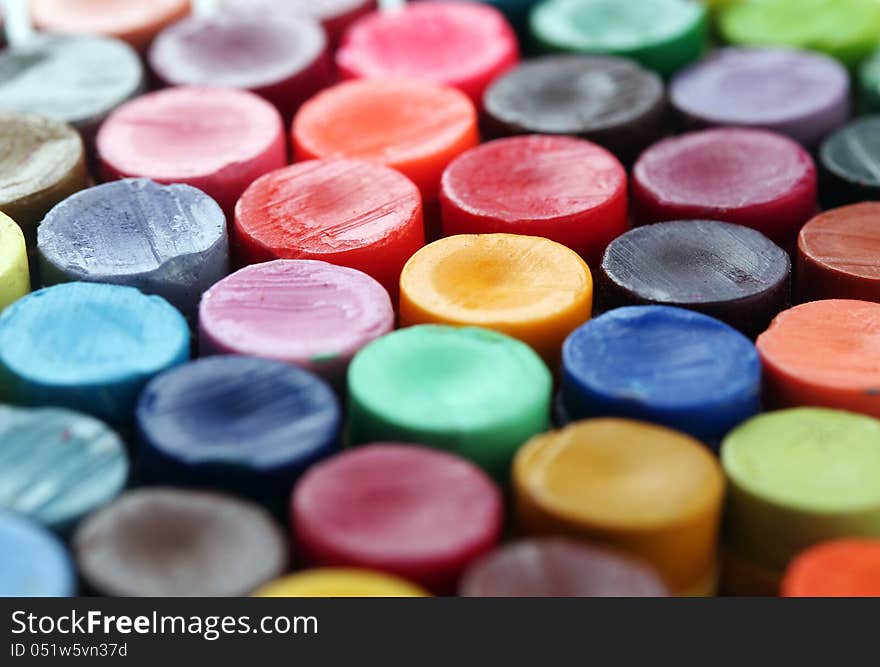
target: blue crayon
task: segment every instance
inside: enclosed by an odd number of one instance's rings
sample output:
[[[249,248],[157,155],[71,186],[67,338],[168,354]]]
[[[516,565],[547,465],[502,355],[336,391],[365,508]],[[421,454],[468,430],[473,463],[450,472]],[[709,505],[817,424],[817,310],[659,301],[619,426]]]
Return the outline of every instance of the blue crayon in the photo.
[[[557,420],[575,420],[600,416],[618,416],[661,424],[690,434],[714,446],[728,431],[757,413],[760,408],[761,364],[754,344],[730,326],[703,314],[668,306],[635,306],[615,309],[581,326],[570,335],[563,345],[563,373],[560,405],[557,410]]]
[[[25,518],[9,514],[0,514],[0,597],[70,597],[76,593],[76,579],[71,557],[59,539],[45,529]]]
[[[0,398],[16,405],[64,407],[95,416],[115,426],[130,424],[138,395],[147,381],[160,372],[185,362],[189,357],[190,337],[185,318],[162,298],[143,294],[135,288],[104,284],[75,282],[42,289],[15,302],[0,315]]]
[[[220,489],[257,500],[277,512],[285,511],[294,482],[310,464],[335,452],[339,446],[341,411],[337,398],[328,384],[310,372],[282,362],[241,356],[219,356],[202,359],[162,374],[148,384],[138,404],[136,415],[138,442],[136,456],[139,480],[146,483]]]
[[[162,296],[188,317],[194,318],[203,292],[230,272],[226,217],[219,205],[205,193],[186,184],[161,185],[147,179],[128,179],[104,184],[75,193],[54,207],[38,226],[37,245],[40,277],[44,286],[73,281],[105,282],[136,287],[145,293]]]
[[[0,512],[10,512],[26,516],[62,535],[69,535],[83,517],[114,498],[121,492],[128,478],[129,464],[124,444],[118,435],[102,422],[89,416],[58,408],[18,408],[0,405]]]

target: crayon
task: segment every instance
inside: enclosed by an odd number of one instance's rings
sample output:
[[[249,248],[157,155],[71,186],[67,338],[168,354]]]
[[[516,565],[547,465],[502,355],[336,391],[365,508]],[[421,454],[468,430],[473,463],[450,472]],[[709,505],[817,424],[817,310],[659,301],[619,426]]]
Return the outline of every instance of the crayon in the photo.
[[[503,520],[502,493],[485,473],[471,463],[452,454],[414,445],[383,443],[355,448],[314,465],[295,486],[291,502],[291,524],[296,550],[308,564],[319,566],[339,566],[368,568],[396,575],[440,594],[453,593],[463,571],[470,563],[491,551],[500,539]]]
[[[336,388],[343,388],[347,367],[354,355],[368,343],[394,330],[395,314],[388,294],[379,283],[360,271],[315,260],[276,260],[246,267],[217,283],[205,293],[199,309],[200,354],[240,354],[275,359],[300,366],[323,377]]]
[[[39,272],[43,286],[74,281],[103,282],[136,287],[145,293],[162,296],[188,317],[194,319],[202,292],[229,273],[229,258],[226,219],[218,204],[204,193],[187,185],[161,185],[146,179],[126,179],[82,190],[55,206],[40,223],[37,233]]]
[[[78,569],[88,591],[105,596],[122,597],[213,596],[244,596],[286,571],[288,556],[284,536],[270,515],[256,504],[220,494],[171,488],[155,487],[129,491],[87,518],[76,531],[72,543]]]

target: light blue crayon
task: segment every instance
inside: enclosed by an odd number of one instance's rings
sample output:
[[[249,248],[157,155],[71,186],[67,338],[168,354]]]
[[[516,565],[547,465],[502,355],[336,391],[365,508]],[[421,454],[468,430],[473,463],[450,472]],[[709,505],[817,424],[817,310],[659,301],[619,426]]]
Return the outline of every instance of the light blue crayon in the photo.
[[[75,573],[71,557],[59,539],[45,529],[25,518],[9,514],[0,514],[0,597],[69,597],[75,594],[76,584]]]
[[[135,288],[105,284],[74,282],[42,289],[19,300],[5,310],[0,319],[0,398],[16,405],[65,407],[95,416],[113,425],[126,425],[131,422],[139,393],[148,380],[160,372],[184,362],[189,358],[190,336],[185,318],[161,297],[144,295]]]
[[[92,417],[61,408],[22,408],[0,405],[0,511],[24,515],[62,535],[69,535],[83,517],[115,498],[122,490],[128,478],[129,463],[124,444],[118,435],[102,422]]]

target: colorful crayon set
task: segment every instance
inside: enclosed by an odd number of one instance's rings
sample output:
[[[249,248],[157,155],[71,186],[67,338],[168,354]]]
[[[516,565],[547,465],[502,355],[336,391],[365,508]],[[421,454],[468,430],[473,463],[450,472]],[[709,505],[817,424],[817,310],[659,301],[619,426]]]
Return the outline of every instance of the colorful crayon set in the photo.
[[[880,596],[880,202],[880,85],[880,3],[875,0],[503,0],[377,4],[374,0],[227,0],[194,7],[186,0],[29,0],[32,30],[11,35],[0,55],[0,594],[20,596],[711,596],[715,595]]]

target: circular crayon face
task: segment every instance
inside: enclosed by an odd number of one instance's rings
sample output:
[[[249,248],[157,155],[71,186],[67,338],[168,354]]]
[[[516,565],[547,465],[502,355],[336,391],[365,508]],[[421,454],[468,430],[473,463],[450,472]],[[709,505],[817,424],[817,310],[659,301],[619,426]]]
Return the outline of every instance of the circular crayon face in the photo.
[[[485,111],[495,131],[504,134],[527,134],[531,133],[577,135],[601,144],[613,152],[631,158],[661,133],[665,110],[664,87],[659,76],[624,58],[567,55],[563,56],[548,56],[526,61],[494,81],[484,96]]]
[[[695,310],[718,318],[750,336],[755,336],[766,329],[773,317],[788,306],[790,295],[791,262],[787,253],[759,232],[743,226],[714,221],[693,220],[668,222],[635,228],[614,240],[605,252],[599,278],[601,306],[606,309],[623,305],[650,304],[671,305]]]
[[[876,535],[880,519],[880,421],[852,413],[816,408],[802,408],[766,413],[747,422],[726,437],[721,450],[721,460],[731,487],[728,525],[731,545],[754,560],[779,569],[784,567],[790,558],[813,543],[838,537]]]
[[[161,298],[146,296],[132,287],[77,282],[42,289],[19,300],[5,310],[0,318],[0,383],[8,401],[25,405],[54,405],[89,413],[114,423],[126,422],[131,419],[135,400],[143,385],[155,374],[185,361],[189,354],[189,331],[182,315]]]
[[[271,104],[249,92],[222,88],[178,87],[151,93],[127,103],[114,112],[102,126],[97,136],[97,148],[106,178],[143,177],[163,183],[186,183],[202,190],[217,201],[226,212],[231,212],[238,198],[253,180],[286,164],[283,124],[280,115]]]
[[[370,570],[354,568],[333,567],[329,568],[306,569],[270,582],[256,591],[254,595],[258,597],[330,597],[334,598],[349,597],[426,597],[430,594],[414,584],[394,576]]]
[[[162,28],[183,18],[191,11],[190,0],[116,0],[30,0],[29,5],[32,20],[38,29],[53,33],[72,33],[106,35],[124,40],[140,51],[144,51],[154,37]]]
[[[455,89],[423,81],[374,79],[351,81],[339,84],[320,93],[303,105],[293,122],[293,141],[297,160],[334,157],[358,158],[386,165],[398,170],[415,183],[426,200],[436,199],[440,178],[444,168],[459,154],[478,143],[476,108],[464,94]]]
[[[512,470],[519,529],[528,535],[565,534],[623,549],[652,563],[677,594],[693,588],[715,570],[717,533],[724,487],[720,468],[710,451],[697,441],[681,433],[647,423],[617,419],[596,419],[578,422],[563,429],[534,437],[519,450]]]
[[[757,413],[760,406],[761,364],[754,345],[740,333],[719,321],[699,313],[662,306],[637,306],[612,310],[580,327],[566,341],[563,350],[563,398],[567,415],[571,419],[610,415],[637,419],[666,425],[715,443],[733,427]]]
[[[565,336],[590,317],[592,301],[592,279],[588,267],[578,255],[566,247],[543,238],[508,234],[479,234],[447,237],[430,244],[416,253],[405,266],[401,278],[400,322],[404,326],[419,324],[448,324],[462,326],[479,326],[500,331],[528,343],[553,366],[557,365],[560,346]]]
[[[501,334],[484,329],[424,325],[403,329],[378,339],[359,352],[349,368],[348,385],[350,439],[355,443],[391,441],[423,443],[457,452],[482,466],[498,478],[505,478],[511,458],[523,441],[547,428],[552,380],[549,372],[538,356],[527,345]]]
[[[331,42],[335,45],[349,26],[360,18],[378,9],[378,0],[221,0],[221,10],[231,15],[240,14],[248,17],[263,11],[274,19],[308,16],[321,22]]]
[[[507,544],[479,560],[466,571],[459,589],[460,596],[471,597],[664,597],[669,594],[666,584],[650,567],[629,555],[560,538],[522,540]]]
[[[548,0],[537,5],[530,17],[531,31],[538,45],[545,50],[625,56],[638,61],[644,66],[666,75],[697,59],[704,51],[708,35],[707,10],[702,3],[689,0],[641,0],[635,3],[612,0]]]
[[[880,539],[840,539],[819,544],[806,550],[796,557],[789,566],[782,582],[781,595],[785,597],[880,597]]]
[[[38,227],[38,245],[41,279],[46,285],[78,280],[131,285],[145,292],[162,296],[186,314],[194,316],[202,292],[228,273],[228,246],[225,217],[218,204],[201,191],[186,185],[161,186],[144,178],[107,183],[81,191],[53,208]]]
[[[266,512],[254,504],[219,494],[166,488],[152,488],[126,492],[110,505],[91,515],[76,532],[73,542],[78,568],[86,584],[92,592],[103,595],[127,597],[160,596],[244,596],[281,574],[287,566],[287,549],[282,531]]]
[[[24,518],[5,513],[0,516],[0,543],[3,547],[0,551],[0,597],[69,597],[76,594],[76,575],[68,551],[57,538],[38,525]]]
[[[27,294],[30,290],[29,262],[24,238],[21,228],[10,218],[0,211],[0,313],[7,306]]]
[[[799,234],[798,277],[798,296],[801,301],[841,298],[880,302],[880,203],[866,202],[827,211],[817,216],[804,226]]]
[[[397,294],[400,272],[408,258],[424,244],[424,228],[420,195],[413,183],[395,170],[376,164],[361,161],[332,159],[300,163],[268,174],[251,185],[237,204],[235,215],[235,244],[241,260],[251,263],[275,259],[303,259],[322,260],[363,271],[380,282],[394,298]]]
[[[880,111],[880,49],[877,49],[867,58],[863,62],[859,68],[856,81],[858,86],[859,100],[865,111],[874,112]]]
[[[880,134],[880,116],[868,116],[853,121],[830,136],[822,145],[819,156],[824,178],[822,195],[823,201],[833,205],[855,203],[880,197]]]
[[[376,444],[348,451],[313,467],[294,488],[291,508],[292,524],[296,543],[308,562],[318,565],[339,565],[370,568],[392,573],[442,593],[452,592],[464,568],[474,559],[490,551],[501,536],[503,506],[500,491],[484,473],[467,461],[446,453],[412,445]]]
[[[417,3],[407,5],[396,12],[375,13],[356,22],[346,33],[336,54],[336,62],[343,78],[421,78],[456,87],[469,96],[477,105],[481,104],[483,92],[493,79],[518,61],[518,47],[515,34],[501,13],[492,7],[480,4],[458,3]]]
[[[269,100],[287,117],[291,117],[299,105],[320,89],[330,84],[331,76],[325,35],[320,25],[310,19],[287,16],[280,19],[267,14],[239,15],[218,14],[207,16],[192,16],[165,29],[152,44],[149,54],[150,69],[167,85],[201,85],[240,88],[254,91]]]
[[[569,137],[531,135],[495,140],[468,151],[453,161],[443,174],[440,197],[444,235],[502,232],[545,237],[567,246],[584,257],[589,262],[597,262],[607,244],[627,228],[627,179],[625,170],[618,160],[606,150],[589,142]]]
[[[727,221],[757,229],[773,240],[786,244],[792,243],[801,226],[816,212],[816,169],[810,155],[791,139],[768,131],[740,128],[721,128],[686,134],[659,142],[642,154],[633,170],[633,202],[635,223],[640,224],[670,220],[705,219]]]
[[[286,361],[306,368],[335,381],[341,381],[349,362],[356,352],[373,340],[390,332],[394,326],[394,312],[388,294],[379,283],[360,271],[313,260],[275,260],[246,267],[214,285],[204,296],[200,309],[200,344],[204,352],[246,354]]]
[[[294,480],[309,465],[338,448],[341,412],[337,399],[327,384],[307,371],[281,362],[238,356],[219,356],[198,360],[159,375],[148,384],[139,399],[136,416],[140,445],[138,449],[142,475],[152,483],[204,486],[229,491],[277,504],[285,502]]]
[[[838,58],[847,66],[855,66],[876,47],[876,36],[880,28],[880,6],[870,0],[745,0],[729,3],[721,9],[718,18],[718,30],[725,41],[732,44],[783,45],[823,52]]]
[[[0,406],[0,458],[4,462],[0,474],[0,505],[4,510],[27,516],[56,531],[66,533],[82,518],[111,500],[121,491],[127,480],[129,468],[128,458],[123,441],[103,423],[93,418],[66,410],[50,408],[27,409]]]
[[[708,58],[678,75],[671,84],[670,97],[675,108],[690,120],[703,125],[738,125],[764,128],[785,134],[808,146],[816,145],[824,136],[846,122],[850,109],[849,76],[846,69],[836,60],[818,53],[778,48],[728,48],[717,51]]]
[[[781,407],[791,407],[805,405],[822,406],[880,416],[880,369],[875,360],[880,351],[880,304],[855,300],[825,300],[806,303],[783,312],[756,341],[764,366],[769,404]]]
[[[83,143],[77,132],[69,125],[35,115],[0,111],[0,145],[4,146],[0,154],[0,210],[14,220],[22,229],[29,247],[34,244],[37,224],[56,203],[86,186],[87,179]]]
[[[0,108],[15,111],[28,112],[70,123],[81,130],[95,131],[99,123],[114,109],[141,92],[145,84],[143,67],[137,53],[126,44],[112,39],[89,36],[43,36],[0,53]]]

